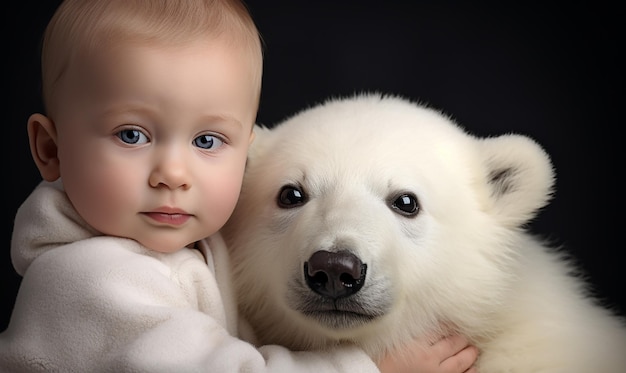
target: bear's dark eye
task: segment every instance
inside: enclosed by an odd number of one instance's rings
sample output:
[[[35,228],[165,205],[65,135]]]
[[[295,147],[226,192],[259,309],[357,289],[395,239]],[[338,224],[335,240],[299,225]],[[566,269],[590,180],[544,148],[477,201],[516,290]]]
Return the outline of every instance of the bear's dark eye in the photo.
[[[306,197],[303,191],[299,187],[292,185],[287,185],[282,187],[278,195],[277,202],[279,207],[284,208],[292,208],[297,207],[303,205],[306,201]]]
[[[417,198],[412,194],[401,194],[396,197],[391,202],[391,206],[393,210],[405,216],[411,217],[416,215],[419,211],[419,206]]]

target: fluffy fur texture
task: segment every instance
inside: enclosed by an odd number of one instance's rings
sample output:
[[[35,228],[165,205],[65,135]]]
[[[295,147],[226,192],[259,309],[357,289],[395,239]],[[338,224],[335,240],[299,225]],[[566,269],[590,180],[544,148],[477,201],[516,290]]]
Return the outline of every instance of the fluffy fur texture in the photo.
[[[527,136],[511,134],[488,138],[473,137],[442,113],[397,97],[364,94],[334,99],[301,112],[269,130],[260,126],[252,149],[240,201],[224,232],[231,249],[241,312],[250,322],[260,343],[277,343],[296,349],[330,348],[339,343],[358,343],[373,357],[414,337],[454,331],[467,335],[481,350],[480,373],[524,372],[595,373],[626,373],[626,328],[622,320],[595,302],[582,279],[574,274],[575,267],[560,253],[525,231],[524,227],[549,200],[555,176],[547,153]]]

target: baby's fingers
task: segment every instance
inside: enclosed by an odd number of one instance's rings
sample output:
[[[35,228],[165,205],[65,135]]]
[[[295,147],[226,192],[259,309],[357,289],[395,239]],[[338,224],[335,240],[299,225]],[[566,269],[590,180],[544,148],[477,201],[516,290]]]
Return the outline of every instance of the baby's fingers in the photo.
[[[476,373],[477,369],[473,366],[478,358],[479,350],[474,346],[468,346],[466,341],[461,341],[454,340],[450,341],[445,340],[449,338],[442,340],[442,343],[448,343],[448,351],[452,351],[458,349],[461,344],[460,350],[452,355],[448,355],[448,357],[443,359],[440,366],[442,368],[442,372],[457,373]],[[463,346],[463,342],[466,344]]]

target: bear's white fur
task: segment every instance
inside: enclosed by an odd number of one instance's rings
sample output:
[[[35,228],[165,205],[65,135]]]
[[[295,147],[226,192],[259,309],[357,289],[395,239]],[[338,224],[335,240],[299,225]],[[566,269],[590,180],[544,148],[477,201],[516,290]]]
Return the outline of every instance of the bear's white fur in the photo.
[[[399,345],[411,338],[455,331],[468,336],[480,349],[479,372],[484,373],[520,372],[599,373],[626,373],[626,328],[622,320],[596,303],[572,265],[563,255],[525,231],[524,227],[550,199],[554,173],[547,153],[527,136],[511,134],[488,138],[473,137],[442,113],[398,97],[364,93],[353,97],[335,98],[299,113],[271,129],[256,127],[257,137],[251,150],[240,201],[224,232],[233,254],[234,274],[242,315],[248,319],[258,338],[256,342],[282,344],[294,349],[330,348],[339,343],[357,343],[376,359],[383,350]]]

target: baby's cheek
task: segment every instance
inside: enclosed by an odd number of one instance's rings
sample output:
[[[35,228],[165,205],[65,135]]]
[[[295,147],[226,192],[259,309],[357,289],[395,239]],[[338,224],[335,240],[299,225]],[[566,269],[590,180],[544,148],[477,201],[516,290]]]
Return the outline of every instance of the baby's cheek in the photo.
[[[202,198],[203,214],[207,220],[207,223],[211,230],[216,231],[220,229],[230,217],[234,209],[240,194],[240,185],[237,183],[228,182],[223,182],[218,185],[216,185],[209,191],[204,190]]]

